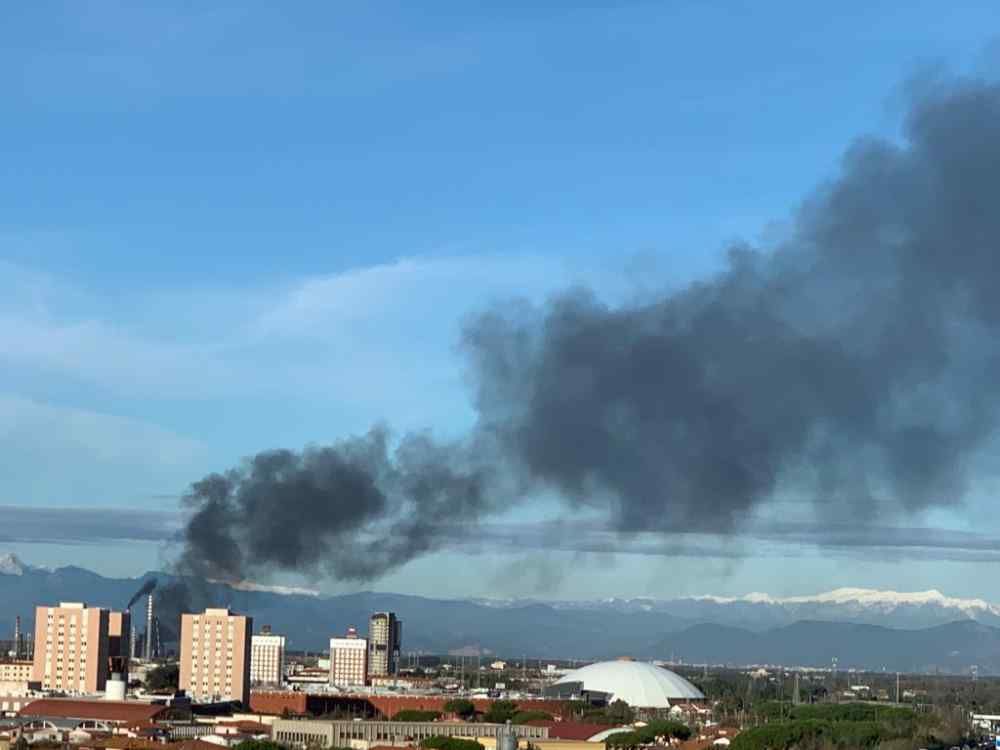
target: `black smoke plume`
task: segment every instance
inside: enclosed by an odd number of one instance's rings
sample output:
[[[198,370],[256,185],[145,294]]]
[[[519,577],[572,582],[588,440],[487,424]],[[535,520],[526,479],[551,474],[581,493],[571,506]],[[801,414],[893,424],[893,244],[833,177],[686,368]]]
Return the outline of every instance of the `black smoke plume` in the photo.
[[[934,83],[912,102],[901,143],[861,139],[846,153],[839,176],[816,191],[797,212],[785,239],[771,247],[734,246],[724,271],[679,292],[611,308],[586,289],[570,290],[542,307],[511,305],[487,311],[467,324],[461,342],[470,364],[479,421],[466,442],[441,445],[427,436],[404,436],[395,448],[384,429],[324,447],[261,453],[230,472],[207,477],[191,487],[184,563],[202,574],[239,579],[259,570],[324,570],[341,579],[371,579],[437,547],[465,523],[474,535],[476,522],[549,490],[573,506],[603,514],[609,526],[622,531],[738,531],[742,521],[778,498],[811,504],[817,513],[856,521],[962,502],[978,461],[997,433],[1000,365],[1000,87],[981,82]]]
[[[483,460],[492,452],[481,439],[464,444],[441,444],[424,435],[408,435],[393,449],[386,430],[378,427],[365,436],[347,439],[330,446],[307,448],[300,453],[284,450],[263,452],[224,474],[213,474],[194,484],[185,500],[193,510],[185,531],[186,546],[179,568],[195,577],[239,581],[251,570],[324,570],[337,578],[356,580],[372,579],[436,547],[441,522],[474,521],[499,509],[501,497],[497,468]]]
[[[125,608],[126,611],[131,609],[134,604],[143,596],[152,593],[155,589],[157,585],[157,580],[152,578],[147,580],[135,594],[133,594]]]

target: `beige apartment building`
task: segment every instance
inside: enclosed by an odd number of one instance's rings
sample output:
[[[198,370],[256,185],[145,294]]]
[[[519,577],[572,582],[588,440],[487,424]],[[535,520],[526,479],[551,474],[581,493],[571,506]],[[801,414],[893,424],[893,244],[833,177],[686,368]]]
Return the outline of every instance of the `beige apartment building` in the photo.
[[[251,662],[251,684],[256,685],[263,685],[276,686],[281,684],[284,678],[285,652],[286,637],[271,632],[269,627],[265,627],[260,634],[252,635]]]
[[[43,689],[63,691],[72,694],[90,694],[104,691],[108,677],[109,609],[88,607],[83,603],[62,602],[58,607],[37,606],[35,616],[35,644],[32,680],[40,682]]]
[[[228,609],[209,608],[200,614],[183,614],[181,619],[179,687],[195,700],[205,702],[237,700],[249,706],[251,645],[253,622],[251,617],[235,614]]]
[[[330,640],[330,671],[329,680],[331,684],[342,687],[360,687],[366,684],[368,677],[368,640],[358,636],[356,630],[352,627],[348,631],[345,637],[335,637]]]
[[[0,662],[0,683],[26,683],[33,680],[33,662],[24,660],[8,661]]]

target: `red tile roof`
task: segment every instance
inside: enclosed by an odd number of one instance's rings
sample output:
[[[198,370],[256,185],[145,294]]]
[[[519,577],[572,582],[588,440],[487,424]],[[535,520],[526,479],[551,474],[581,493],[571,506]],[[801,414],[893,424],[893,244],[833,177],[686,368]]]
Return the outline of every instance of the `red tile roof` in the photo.
[[[126,723],[152,720],[167,710],[166,706],[140,703],[97,700],[50,699],[33,700],[20,710],[19,715],[23,717],[43,717],[109,721]]]
[[[105,750],[165,750],[214,750],[220,750],[221,746],[196,739],[170,743],[166,743],[150,740],[113,736],[81,743],[81,747]]]

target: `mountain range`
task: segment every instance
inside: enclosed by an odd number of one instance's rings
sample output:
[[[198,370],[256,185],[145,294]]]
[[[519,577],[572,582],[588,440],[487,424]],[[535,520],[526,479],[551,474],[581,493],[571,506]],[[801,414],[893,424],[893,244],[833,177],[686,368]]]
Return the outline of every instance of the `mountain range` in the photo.
[[[776,664],[824,668],[836,657],[840,667],[891,671],[965,673],[975,664],[981,674],[1000,674],[1000,608],[983,600],[950,598],[936,591],[909,593],[844,588],[815,596],[780,598],[757,593],[735,598],[705,596],[673,599],[611,599],[587,601],[494,600],[445,600],[402,594],[367,592],[328,596],[300,589],[273,589],[268,586],[198,582],[200,603],[228,606],[254,616],[257,627],[266,624],[287,636],[290,649],[321,651],[332,637],[353,625],[364,631],[368,615],[373,611],[394,610],[403,621],[403,650],[428,653],[479,653],[503,656],[592,660],[627,655],[638,658],[735,665]],[[108,578],[77,566],[49,569],[25,564],[13,555],[0,556],[0,634],[11,633],[16,614],[29,629],[35,605],[77,600],[120,609],[147,579],[157,578],[162,590],[179,579],[154,571],[135,578]],[[175,632],[175,626],[165,622],[162,632]],[[142,631],[142,614],[136,612],[137,628]]]

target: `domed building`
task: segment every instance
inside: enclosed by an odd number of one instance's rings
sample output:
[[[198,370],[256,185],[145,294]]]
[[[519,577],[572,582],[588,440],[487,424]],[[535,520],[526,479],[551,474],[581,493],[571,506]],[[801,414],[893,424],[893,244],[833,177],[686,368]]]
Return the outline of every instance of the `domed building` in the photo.
[[[579,699],[610,704],[617,700],[622,700],[634,708],[665,709],[678,702],[702,701],[705,696],[691,683],[676,673],[649,663],[623,659],[599,662],[577,669],[565,675],[545,691],[547,695],[564,699]]]

